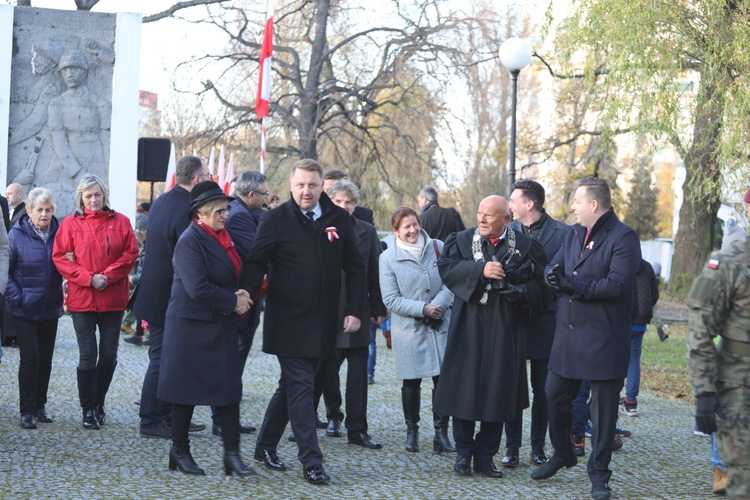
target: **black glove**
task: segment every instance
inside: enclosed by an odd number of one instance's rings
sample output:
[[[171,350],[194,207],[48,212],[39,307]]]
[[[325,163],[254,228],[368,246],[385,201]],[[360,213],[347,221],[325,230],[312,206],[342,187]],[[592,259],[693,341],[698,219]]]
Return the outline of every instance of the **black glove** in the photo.
[[[525,285],[518,285],[516,286],[512,286],[499,292],[499,296],[500,295],[506,298],[509,302],[513,303],[517,303],[527,298],[528,294],[527,289]]]
[[[441,318],[424,317],[420,319],[426,325],[434,330],[439,330],[440,326],[442,325],[443,319]]]
[[[725,418],[719,403],[718,397],[716,393],[706,393],[697,397],[696,411],[695,416],[698,430],[706,434],[712,434],[717,430],[716,417],[717,413],[721,418]]]
[[[558,269],[560,264],[557,264],[550,269],[545,276],[545,281],[548,287],[555,292],[559,292],[571,295],[574,291],[573,288],[572,281],[560,275]]]
[[[663,342],[669,338],[668,334],[664,332],[664,330],[662,326],[658,326],[660,327],[657,327],[657,333],[661,342]]]

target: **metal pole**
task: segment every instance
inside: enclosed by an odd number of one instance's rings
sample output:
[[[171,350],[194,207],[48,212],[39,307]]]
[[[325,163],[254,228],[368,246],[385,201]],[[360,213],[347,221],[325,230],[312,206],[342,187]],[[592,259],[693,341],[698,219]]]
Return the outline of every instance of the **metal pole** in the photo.
[[[515,182],[516,171],[515,167],[516,151],[516,121],[517,99],[517,95],[518,77],[521,70],[511,70],[512,86],[512,105],[511,128],[510,149],[509,154],[510,156],[508,176],[509,181],[508,192],[509,196],[511,192],[511,187]]]

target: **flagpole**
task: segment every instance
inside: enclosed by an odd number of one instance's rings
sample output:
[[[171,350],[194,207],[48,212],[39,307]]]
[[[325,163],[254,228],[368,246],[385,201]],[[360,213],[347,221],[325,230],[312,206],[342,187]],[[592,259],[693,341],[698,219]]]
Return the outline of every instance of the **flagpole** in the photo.
[[[265,163],[266,149],[267,133],[266,131],[267,117],[263,117],[261,121],[261,140],[260,163],[260,172],[265,174]]]

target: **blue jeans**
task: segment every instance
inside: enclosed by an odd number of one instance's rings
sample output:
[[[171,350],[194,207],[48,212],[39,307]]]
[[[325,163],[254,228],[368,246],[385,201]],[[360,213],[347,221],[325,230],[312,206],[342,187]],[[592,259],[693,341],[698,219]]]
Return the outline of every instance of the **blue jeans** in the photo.
[[[728,469],[723,463],[721,459],[718,447],[718,443],[715,437],[715,434],[712,434],[711,437],[712,461],[713,465],[716,466],[725,471]]]
[[[577,396],[573,402],[573,421],[572,426],[573,434],[581,437],[585,436],[585,432],[590,413],[588,403],[591,388],[589,380],[582,380],[579,391]]]
[[[631,331],[630,336],[631,339],[630,356],[626,382],[626,396],[629,401],[636,401],[639,393],[640,379],[641,371],[640,366],[643,338],[645,332],[637,332]]]
[[[124,311],[112,311],[110,312],[72,312],[71,316],[79,347],[79,363],[78,368],[82,370],[89,370],[97,368],[97,364],[103,367],[112,367],[116,365],[121,323]],[[97,348],[96,330],[98,326],[99,332],[99,343]]]
[[[377,346],[376,342],[377,336],[377,330],[379,326],[383,332],[391,330],[391,319],[389,318],[379,324],[370,324],[370,334],[369,355],[367,365],[367,373],[368,377],[374,377],[375,367],[377,359]]]

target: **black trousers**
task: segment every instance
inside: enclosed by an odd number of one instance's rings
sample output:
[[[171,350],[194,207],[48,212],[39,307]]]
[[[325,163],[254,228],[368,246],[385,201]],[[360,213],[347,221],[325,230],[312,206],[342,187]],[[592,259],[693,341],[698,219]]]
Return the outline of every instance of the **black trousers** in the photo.
[[[239,402],[233,404],[222,406],[217,406],[216,409],[222,429],[222,438],[225,451],[239,451],[240,436],[239,431]],[[195,406],[194,405],[172,404],[172,411],[171,433],[174,446],[179,449],[186,449],[189,445],[189,427]]]
[[[20,415],[34,414],[46,404],[58,323],[58,318],[39,321],[33,321],[12,317],[15,328],[20,355],[18,374],[20,403]]]
[[[548,359],[533,359],[530,363],[530,378],[533,395],[533,399],[531,407],[531,418],[530,441],[532,448],[544,447],[546,438],[548,423],[548,411],[547,398],[545,388],[548,369]],[[505,422],[506,440],[506,447],[520,447],[522,443],[522,433],[523,415],[519,414],[515,420],[509,422]]]
[[[275,451],[288,423],[290,423],[299,449],[297,457],[305,468],[317,465],[322,465],[323,456],[318,444],[314,403],[314,370],[317,360],[304,358],[290,358],[278,357],[281,370],[281,375],[278,387],[272,397],[265,414],[256,442],[256,448]]]
[[[590,408],[593,431],[591,440],[592,452],[589,457],[587,470],[591,483],[604,483],[609,482],[612,472],[609,468],[618,413],[619,393],[623,386],[623,378],[614,380],[591,380],[591,389]],[[574,455],[571,438],[573,417],[573,401],[579,392],[581,380],[565,378],[551,371],[548,374],[546,387],[548,402],[550,439],[557,456],[564,460]]]
[[[475,421],[464,420],[453,417],[453,431],[457,455],[465,457],[469,457],[473,456],[475,461],[488,461],[492,459],[499,449],[501,438],[502,428],[503,422],[481,422],[479,432],[474,436]]]
[[[345,399],[346,413],[345,424],[349,438],[367,431],[368,427],[366,418],[367,404],[367,364],[369,356],[369,346],[365,345],[360,347],[337,349],[337,358],[320,363],[316,369],[315,391],[316,401],[318,401],[321,390],[325,401],[329,420],[343,420],[343,415],[341,411],[341,399],[339,372],[344,360],[348,361]]]

